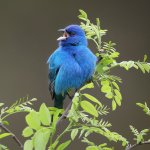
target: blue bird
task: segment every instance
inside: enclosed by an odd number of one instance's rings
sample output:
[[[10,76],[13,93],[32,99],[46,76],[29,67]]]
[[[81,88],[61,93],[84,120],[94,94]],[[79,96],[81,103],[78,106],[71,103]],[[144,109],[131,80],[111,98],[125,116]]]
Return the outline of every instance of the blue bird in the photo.
[[[50,93],[54,102],[54,107],[61,108],[63,107],[63,101],[65,98],[67,94],[68,90],[73,90],[71,89],[77,90],[87,82],[91,79],[95,69],[97,59],[96,57],[91,51],[88,47],[88,43],[84,32],[79,25],[70,25],[63,29],[58,30],[63,32],[63,36],[62,36],[57,39],[59,42],[59,47],[52,53],[47,62],[48,63],[49,73],[49,87]]]

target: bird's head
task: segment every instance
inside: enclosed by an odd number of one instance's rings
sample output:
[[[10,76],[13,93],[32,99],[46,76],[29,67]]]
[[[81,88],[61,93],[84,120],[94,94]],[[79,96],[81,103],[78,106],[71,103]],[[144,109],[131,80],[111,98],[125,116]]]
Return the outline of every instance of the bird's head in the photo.
[[[85,46],[87,45],[87,41],[84,30],[78,25],[70,25],[66,27],[66,28],[58,30],[58,31],[62,31],[63,32],[63,36],[60,37],[56,40],[58,40],[60,45],[63,46],[72,46],[85,45]]]

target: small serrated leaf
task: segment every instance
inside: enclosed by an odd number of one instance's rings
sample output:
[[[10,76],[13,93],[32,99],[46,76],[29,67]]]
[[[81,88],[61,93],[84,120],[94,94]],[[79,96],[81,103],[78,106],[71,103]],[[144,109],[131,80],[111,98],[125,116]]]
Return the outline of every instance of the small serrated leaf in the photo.
[[[74,140],[78,133],[78,129],[73,129],[71,132],[71,139]]]

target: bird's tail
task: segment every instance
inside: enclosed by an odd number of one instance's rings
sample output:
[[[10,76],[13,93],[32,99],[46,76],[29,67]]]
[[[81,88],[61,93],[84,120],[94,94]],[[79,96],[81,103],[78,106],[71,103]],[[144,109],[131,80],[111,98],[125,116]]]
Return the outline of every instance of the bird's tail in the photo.
[[[63,102],[65,98],[65,95],[60,95],[62,94],[58,95],[55,95],[54,98],[54,107],[61,109],[63,108]]]

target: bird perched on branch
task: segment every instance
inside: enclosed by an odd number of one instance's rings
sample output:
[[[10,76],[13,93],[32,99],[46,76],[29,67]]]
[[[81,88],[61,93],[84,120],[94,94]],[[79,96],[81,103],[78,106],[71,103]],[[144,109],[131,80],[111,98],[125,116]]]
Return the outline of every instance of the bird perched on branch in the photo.
[[[63,36],[62,36],[57,39],[59,42],[59,47],[52,53],[47,62],[48,63],[49,75],[49,87],[50,93],[54,102],[54,107],[61,108],[63,107],[63,101],[65,98],[67,94],[68,90],[72,90],[73,89],[77,90],[87,82],[90,80],[94,72],[96,64],[97,59],[96,57],[91,51],[88,47],[88,43],[86,38],[85,33],[81,28],[80,26],[76,25],[70,25],[63,29],[58,30],[63,32]]]

